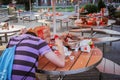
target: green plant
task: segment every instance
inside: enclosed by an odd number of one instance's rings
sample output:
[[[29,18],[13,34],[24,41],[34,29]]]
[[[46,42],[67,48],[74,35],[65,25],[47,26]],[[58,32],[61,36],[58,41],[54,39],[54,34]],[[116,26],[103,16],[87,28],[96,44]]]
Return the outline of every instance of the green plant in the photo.
[[[33,4],[34,0],[25,0],[24,3],[26,12],[27,11],[29,11],[30,9],[31,6],[31,10],[33,8],[32,2]],[[30,5],[30,4],[31,4],[32,5]]]
[[[114,15],[116,18],[120,18],[120,11],[116,11]]]
[[[12,0],[0,0],[1,3],[5,5],[9,4],[9,2],[10,4]]]
[[[93,13],[97,12],[97,6],[93,4],[86,4],[84,7],[86,11],[87,9],[88,13]]]
[[[98,3],[98,11],[102,10],[101,9],[101,8],[105,8],[106,6],[103,0],[99,0]]]

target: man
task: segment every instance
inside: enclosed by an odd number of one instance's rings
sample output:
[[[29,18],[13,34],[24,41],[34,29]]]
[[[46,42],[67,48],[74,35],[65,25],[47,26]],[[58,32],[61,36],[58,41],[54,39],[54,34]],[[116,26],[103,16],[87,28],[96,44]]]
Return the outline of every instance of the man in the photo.
[[[35,69],[38,65],[38,58],[39,56],[43,56],[45,57],[53,63],[59,67],[64,67],[65,65],[65,56],[63,50],[63,44],[61,40],[57,38],[56,40],[55,38],[55,44],[58,48],[59,51],[61,55],[59,55],[57,56],[51,49],[46,42],[46,41],[36,36],[40,35],[38,34],[38,30],[40,29],[36,28],[34,29],[32,29],[28,31],[24,34],[22,34],[19,36],[11,38],[11,40],[9,42],[8,47],[10,47],[19,43],[20,42],[19,46],[18,44],[17,46],[14,60],[13,64],[12,75],[12,80],[35,80]],[[21,42],[19,41],[22,40]]]

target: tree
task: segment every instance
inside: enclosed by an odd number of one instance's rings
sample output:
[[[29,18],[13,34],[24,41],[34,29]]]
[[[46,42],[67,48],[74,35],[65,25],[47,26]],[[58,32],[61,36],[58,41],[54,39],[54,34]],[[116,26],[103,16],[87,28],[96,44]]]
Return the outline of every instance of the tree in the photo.
[[[6,5],[12,2],[12,0],[0,0],[1,3],[5,5]]]
[[[24,3],[26,12],[27,11],[31,10],[30,9],[30,7],[29,0],[25,0]]]
[[[16,0],[17,2],[17,4],[23,4],[25,0]]]
[[[88,13],[96,13],[97,11],[97,6],[94,4],[89,3],[89,4],[84,5],[84,9],[88,11]]]
[[[99,0],[98,3],[98,11],[102,10],[101,9],[101,8],[105,8],[106,6],[103,0]]]
[[[25,10],[28,11],[30,10],[30,4],[31,2],[31,7],[32,9],[32,4],[35,0],[24,0]],[[30,2],[28,1],[32,1]]]

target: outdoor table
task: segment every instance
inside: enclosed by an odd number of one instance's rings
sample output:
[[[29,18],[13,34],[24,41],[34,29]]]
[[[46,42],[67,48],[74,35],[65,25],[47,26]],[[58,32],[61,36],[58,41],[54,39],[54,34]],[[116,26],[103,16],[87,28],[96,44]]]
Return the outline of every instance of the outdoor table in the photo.
[[[69,19],[76,20],[77,18],[77,16],[69,16]]]
[[[38,20],[39,23],[42,23],[42,25],[45,24],[49,26],[49,25],[54,23],[53,22],[52,20],[42,19],[43,20]]]
[[[117,21],[113,20],[108,20],[108,23],[107,24],[99,25],[91,25],[87,24],[75,23],[76,26],[82,28],[98,28],[96,27],[102,28],[111,26],[111,30],[112,29],[112,25]]]
[[[77,24],[75,25],[81,28],[90,28],[91,30],[91,37],[92,35],[94,30],[92,29],[97,28],[103,28],[108,25],[102,25],[100,26],[94,25],[82,24]]]
[[[83,28],[90,28],[91,30],[91,36],[92,36],[94,29],[97,28],[99,29],[111,26],[111,30],[112,30],[112,26],[114,22],[115,24],[115,20],[108,20],[108,23],[103,25],[94,25],[82,24],[78,24],[80,23],[74,24],[78,27]]]
[[[44,16],[45,16],[49,19],[50,19],[55,15],[51,12],[47,12]],[[63,16],[64,14],[56,12],[55,16],[58,17],[59,16]]]
[[[9,25],[9,29],[2,29],[0,26],[0,35],[3,35],[4,33],[5,37],[5,41],[2,42],[8,42],[8,36],[9,34],[18,32],[23,28],[25,28],[25,26],[21,25]]]
[[[24,15],[22,15],[23,21],[23,22],[26,21],[30,21],[28,22],[33,21],[37,21],[39,16],[40,16],[39,13],[32,14],[34,13],[31,12],[29,13],[28,13]]]
[[[24,21],[29,21],[29,22],[35,20],[35,18],[32,17],[33,15],[32,14],[26,14],[21,17],[23,18],[23,23]],[[31,18],[32,17],[32,18]]]
[[[68,15],[64,15],[63,13],[59,13],[57,14],[56,12],[55,17],[56,15],[56,21],[60,21],[68,17]],[[52,20],[54,14],[49,12],[50,13],[46,13],[45,16],[46,16],[48,20]]]
[[[120,36],[120,32],[114,30],[104,29],[93,29],[94,32],[100,33],[108,35],[110,35],[110,37],[105,36],[107,37],[101,37],[93,38],[93,36],[92,34],[91,39],[93,39],[93,42],[97,44],[100,43],[98,44],[102,43],[103,45],[103,54],[105,51],[105,44],[108,42],[110,42],[110,45],[112,45],[112,42],[119,41],[120,39],[119,37],[112,37],[115,36]],[[76,33],[83,32],[81,33],[86,32],[91,32],[91,29],[89,28],[85,29],[73,29],[68,32]],[[83,34],[82,33],[82,35],[83,35]],[[80,36],[80,38],[81,38],[81,37]]]
[[[49,61],[44,57],[39,57],[39,62],[38,69],[37,73],[41,73],[49,75],[58,75],[60,76],[59,79],[62,80],[65,75],[74,74],[81,73],[89,70],[96,67],[101,61],[103,57],[103,54],[100,49],[99,49],[95,47],[96,48],[91,49],[90,53],[78,51],[78,52],[73,51],[71,55],[66,57],[65,67],[61,68],[58,67]],[[68,57],[73,56],[74,56],[74,60],[72,60]]]
[[[60,16],[56,18],[56,22],[60,22],[60,26],[62,29],[62,24],[63,22],[66,23],[67,27],[68,30],[68,25],[69,19],[67,19],[67,16],[61,16],[60,18]],[[49,25],[53,24],[53,20],[51,19],[41,19],[36,21],[40,23],[43,25],[45,24],[46,25],[51,26]]]
[[[62,29],[62,22],[66,22],[68,24],[69,20],[68,17],[70,16],[66,15],[61,15],[63,16],[58,16],[56,17],[56,21],[59,21],[60,22],[60,26]],[[66,26],[68,27],[68,25]]]
[[[106,29],[93,29],[93,31],[97,32],[98,33],[109,34],[107,35],[114,36],[112,35],[116,36],[120,36],[120,32],[114,30]],[[84,29],[86,28],[82,29],[73,29],[68,32],[79,32],[77,33],[82,32],[90,32],[91,30],[90,28]]]

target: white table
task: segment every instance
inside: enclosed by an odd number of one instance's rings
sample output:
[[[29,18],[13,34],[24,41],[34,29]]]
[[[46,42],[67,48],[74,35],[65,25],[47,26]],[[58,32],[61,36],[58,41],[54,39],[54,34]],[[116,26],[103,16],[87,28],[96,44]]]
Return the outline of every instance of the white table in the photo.
[[[70,56],[74,56],[74,60],[70,60],[70,59],[66,57],[65,60],[65,66],[62,68],[60,68],[52,63],[47,59],[43,56],[42,58],[40,55],[39,59],[37,73],[40,73],[50,75],[59,75],[59,78],[56,80],[63,80],[64,76],[67,75],[75,74],[84,72],[94,68],[100,63],[103,57],[103,54],[100,49],[99,49],[95,47],[96,48],[91,49],[90,53],[82,52],[80,51],[76,52],[72,52]]]
[[[33,21],[37,21],[39,18],[40,16],[42,19],[42,15],[45,13],[40,13],[38,12],[32,13],[33,12],[22,15],[23,21],[23,22],[26,21],[30,21],[28,22]]]
[[[44,24],[49,25],[54,23],[51,21],[45,20],[47,19],[41,19],[43,20],[38,20],[39,23],[42,23],[42,26]]]
[[[10,34],[16,34],[14,33],[18,32],[23,28],[25,28],[25,26],[21,25],[9,25],[9,29],[2,29],[0,26],[0,36],[1,38],[4,34],[5,39],[6,40],[1,42],[5,43],[8,42],[8,36],[12,35]],[[12,26],[13,26],[13,27],[12,28]]]

